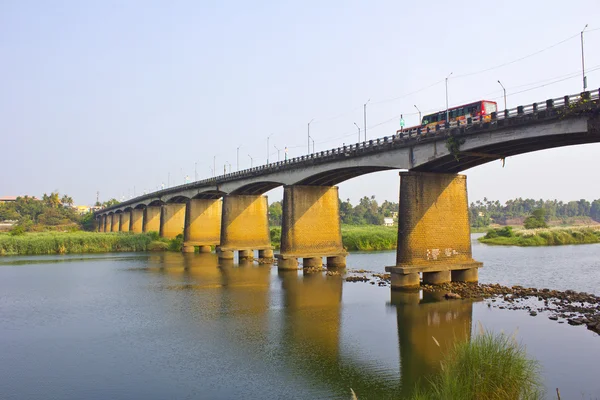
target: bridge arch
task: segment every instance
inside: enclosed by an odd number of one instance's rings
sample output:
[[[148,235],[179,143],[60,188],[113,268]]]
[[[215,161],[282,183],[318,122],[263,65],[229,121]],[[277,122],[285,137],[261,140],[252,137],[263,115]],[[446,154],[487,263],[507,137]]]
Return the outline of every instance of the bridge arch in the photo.
[[[230,194],[235,195],[259,195],[267,192],[273,189],[283,185],[283,183],[271,181],[262,181],[260,182],[254,182],[247,185],[242,186],[232,191]]]
[[[192,197],[194,199],[218,199],[226,195],[228,193],[218,190],[208,190],[200,192]]]

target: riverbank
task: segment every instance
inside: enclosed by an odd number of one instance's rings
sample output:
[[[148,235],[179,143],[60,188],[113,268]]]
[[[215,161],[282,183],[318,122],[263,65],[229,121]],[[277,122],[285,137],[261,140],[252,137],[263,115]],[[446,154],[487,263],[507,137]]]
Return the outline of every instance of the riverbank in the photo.
[[[392,250],[396,248],[398,226],[362,225],[341,225],[342,238],[342,242],[345,249],[349,251],[375,251]],[[275,249],[279,249],[281,238],[281,227],[275,226],[270,228],[271,238],[271,244]]]
[[[494,229],[490,229],[486,235],[478,238],[478,241],[485,244],[496,245],[531,246],[547,246],[577,244],[585,244],[600,243],[600,226],[587,227],[549,228],[515,230],[510,227],[506,227]]]
[[[37,255],[83,253],[126,252],[144,251],[149,250],[149,244],[158,239],[158,233],[133,234],[121,233],[100,233],[79,231],[81,232],[58,232],[28,233],[21,235],[0,234],[0,256],[13,255]]]

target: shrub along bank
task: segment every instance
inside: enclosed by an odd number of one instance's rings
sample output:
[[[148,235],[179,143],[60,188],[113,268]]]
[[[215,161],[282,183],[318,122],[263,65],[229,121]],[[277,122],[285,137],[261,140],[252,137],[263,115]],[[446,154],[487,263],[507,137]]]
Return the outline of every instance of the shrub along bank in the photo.
[[[342,225],[342,240],[344,248],[349,251],[366,251],[391,250],[396,248],[397,240],[397,232],[398,228],[393,226],[391,227],[372,225]],[[281,238],[281,227],[276,226],[270,228],[271,239],[271,243],[274,248],[279,249]]]
[[[510,227],[489,230],[486,235],[478,239],[481,243],[496,245],[536,246],[546,246],[576,244],[583,244],[600,243],[600,227],[570,228],[553,228],[514,230]]]
[[[0,255],[36,255],[82,253],[123,252],[146,251],[153,240],[158,240],[158,234],[154,232],[140,234],[126,233],[67,232],[66,232],[46,232],[42,233],[28,233],[20,235],[0,234]]]

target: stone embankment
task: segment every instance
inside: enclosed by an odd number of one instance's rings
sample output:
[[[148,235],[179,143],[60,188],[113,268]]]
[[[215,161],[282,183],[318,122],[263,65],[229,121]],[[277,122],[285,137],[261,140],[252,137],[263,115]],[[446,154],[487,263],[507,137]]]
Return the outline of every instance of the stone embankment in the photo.
[[[485,300],[489,307],[513,310],[524,310],[534,317],[544,313],[552,320],[573,325],[586,325],[588,329],[600,334],[600,296],[583,292],[577,292],[570,290],[562,291],[546,289],[527,288],[520,286],[509,287],[496,284],[486,284],[455,282],[438,285],[430,285],[422,284],[421,289],[426,292],[435,293],[448,300],[459,299]],[[390,274],[379,274],[364,270],[350,270],[346,282],[367,282],[373,285],[388,286],[390,282]]]

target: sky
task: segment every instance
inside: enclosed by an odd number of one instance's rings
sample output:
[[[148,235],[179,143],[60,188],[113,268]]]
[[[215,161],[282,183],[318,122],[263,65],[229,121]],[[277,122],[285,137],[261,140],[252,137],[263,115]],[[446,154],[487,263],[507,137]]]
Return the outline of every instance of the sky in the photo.
[[[448,93],[450,106],[482,99],[495,100],[503,108],[501,81],[506,89],[508,108],[582,91],[580,31],[589,23],[584,35],[585,67],[589,88],[600,88],[600,5],[597,0],[472,2],[324,1],[55,1],[1,0],[0,13],[0,196],[35,195],[55,191],[72,196],[77,204],[91,204],[113,198],[126,199],[161,187],[209,177],[216,171],[243,169],[283,158],[286,146],[289,158],[306,154],[308,121],[317,152],[357,141],[358,126],[364,136],[364,106],[367,102],[367,139],[388,136],[397,131],[401,114],[409,127],[418,124],[417,106],[423,113],[445,109],[445,79],[449,74]],[[503,201],[517,197],[568,200],[600,198],[600,188],[596,175],[600,143],[530,153],[489,163],[466,171],[470,201],[486,198]],[[356,203],[363,195],[398,202],[399,171],[386,171],[359,177],[340,184],[340,197]],[[268,191],[270,201],[281,200],[283,188]]]

